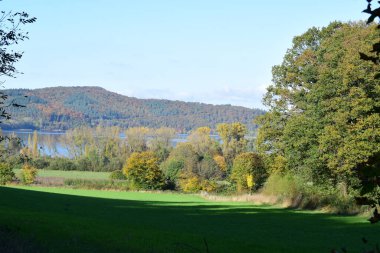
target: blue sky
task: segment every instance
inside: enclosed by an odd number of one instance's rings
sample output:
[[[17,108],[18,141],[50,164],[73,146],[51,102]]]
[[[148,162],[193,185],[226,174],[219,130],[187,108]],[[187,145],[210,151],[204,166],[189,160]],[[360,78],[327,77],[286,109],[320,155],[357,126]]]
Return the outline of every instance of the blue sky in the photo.
[[[271,1],[257,0],[72,0],[59,1],[38,0],[3,0],[0,4],[3,10],[25,11],[38,19],[36,23],[29,25],[24,29],[30,33],[30,40],[23,42],[19,47],[26,53],[16,67],[25,74],[6,81],[5,88],[37,88],[55,86],[100,86],[117,93],[140,98],[159,98],[220,104],[229,104],[262,108],[261,99],[266,87],[271,83],[271,69],[273,65],[280,64],[287,48],[291,47],[292,38],[305,32],[308,28],[326,26],[333,20],[350,21],[364,19],[368,16],[360,12],[366,7],[366,0],[275,0]]]

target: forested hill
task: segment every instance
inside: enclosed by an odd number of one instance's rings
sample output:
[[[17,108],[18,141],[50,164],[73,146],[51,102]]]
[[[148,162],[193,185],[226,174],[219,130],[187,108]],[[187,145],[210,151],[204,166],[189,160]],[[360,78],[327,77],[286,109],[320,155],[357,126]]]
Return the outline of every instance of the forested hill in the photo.
[[[99,87],[53,87],[38,89],[16,89],[4,90],[9,96],[9,101],[13,100],[17,103],[25,105],[25,108],[10,108],[9,110],[12,116],[11,120],[3,122],[1,128],[17,128],[55,130],[62,130],[83,125],[89,126],[104,125],[117,125],[123,127],[145,126],[154,128],[164,126],[175,128],[181,131],[187,131],[200,126],[208,126],[213,127],[219,123],[229,123],[238,121],[248,125],[250,129],[256,128],[251,121],[257,116],[263,114],[263,110],[227,105],[213,105],[201,103],[174,101],[158,99],[139,99],[125,96],[111,92]]]

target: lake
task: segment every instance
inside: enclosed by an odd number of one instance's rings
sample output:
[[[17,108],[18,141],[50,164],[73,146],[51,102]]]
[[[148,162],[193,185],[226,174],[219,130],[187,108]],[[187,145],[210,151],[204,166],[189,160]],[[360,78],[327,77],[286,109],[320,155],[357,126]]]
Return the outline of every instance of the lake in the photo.
[[[38,144],[40,151],[43,155],[52,156],[60,156],[69,157],[69,153],[66,147],[60,142],[60,137],[66,133],[63,132],[39,131],[37,131],[38,137]],[[31,139],[33,135],[33,130],[3,130],[4,135],[9,135],[14,134],[21,139],[24,145],[28,145],[29,135]],[[173,146],[175,146],[179,143],[187,141],[188,134],[177,134],[176,137],[171,140]],[[121,133],[120,136],[121,139],[126,139],[124,133]],[[219,136],[215,135],[211,135],[211,137],[218,140]]]

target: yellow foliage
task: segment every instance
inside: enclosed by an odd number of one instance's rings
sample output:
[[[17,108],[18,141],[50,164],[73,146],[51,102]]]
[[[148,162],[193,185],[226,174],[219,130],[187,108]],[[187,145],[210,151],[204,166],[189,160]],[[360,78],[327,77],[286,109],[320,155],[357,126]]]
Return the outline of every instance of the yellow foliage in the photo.
[[[221,171],[226,172],[227,170],[227,165],[226,161],[224,157],[220,155],[215,155],[213,158],[215,162]]]
[[[238,192],[243,192],[246,190],[252,190],[252,187],[261,184],[265,176],[265,171],[261,157],[257,154],[252,152],[240,153],[236,158],[235,158],[230,176],[232,180],[236,182]]]
[[[212,150],[213,142],[210,136],[211,129],[208,127],[199,127],[188,136],[188,142],[192,145],[194,150],[199,154],[210,153],[212,153],[211,148]]]
[[[201,183],[198,177],[194,176],[192,176],[188,178],[183,178],[179,180],[179,185],[182,190],[182,191],[187,192],[197,192],[202,189],[201,184]]]
[[[37,169],[30,165],[26,163],[22,168],[21,173],[22,178],[21,178],[23,183],[26,184],[30,184],[34,183],[37,175]]]
[[[128,179],[132,180],[139,188],[157,189],[163,186],[163,175],[159,167],[159,161],[153,152],[146,151],[144,152],[138,152],[132,153],[123,169],[124,174],[126,175]]]
[[[274,158],[273,163],[270,164],[270,168],[269,168],[272,173],[280,173],[285,171],[286,167],[286,165],[287,161],[285,157],[280,155],[278,155]]]
[[[201,184],[201,188],[202,190],[207,192],[211,192],[215,191],[215,190],[217,187],[216,183],[212,181],[206,180],[204,180]]]
[[[250,174],[246,175],[246,177],[247,185],[248,189],[252,189],[255,184],[253,179],[253,175],[251,174]]]

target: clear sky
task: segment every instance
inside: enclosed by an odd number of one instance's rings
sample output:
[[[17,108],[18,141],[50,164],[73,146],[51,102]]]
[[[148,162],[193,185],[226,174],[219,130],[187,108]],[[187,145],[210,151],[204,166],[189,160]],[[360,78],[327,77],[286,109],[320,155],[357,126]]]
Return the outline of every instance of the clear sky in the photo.
[[[24,29],[30,33],[30,40],[24,42],[20,45],[25,55],[16,66],[24,74],[15,79],[6,81],[5,88],[37,88],[55,86],[100,86],[117,93],[140,98],[162,98],[174,100],[193,101],[217,104],[229,104],[263,108],[261,100],[267,86],[271,83],[271,67],[280,63],[294,36],[301,34],[313,26],[319,27],[328,25],[330,21],[338,20],[345,21],[366,19],[367,15],[360,12],[366,7],[366,0],[174,0],[66,0],[62,1],[42,0],[3,0],[0,4],[2,10],[25,11],[38,19],[36,23],[29,25]]]

